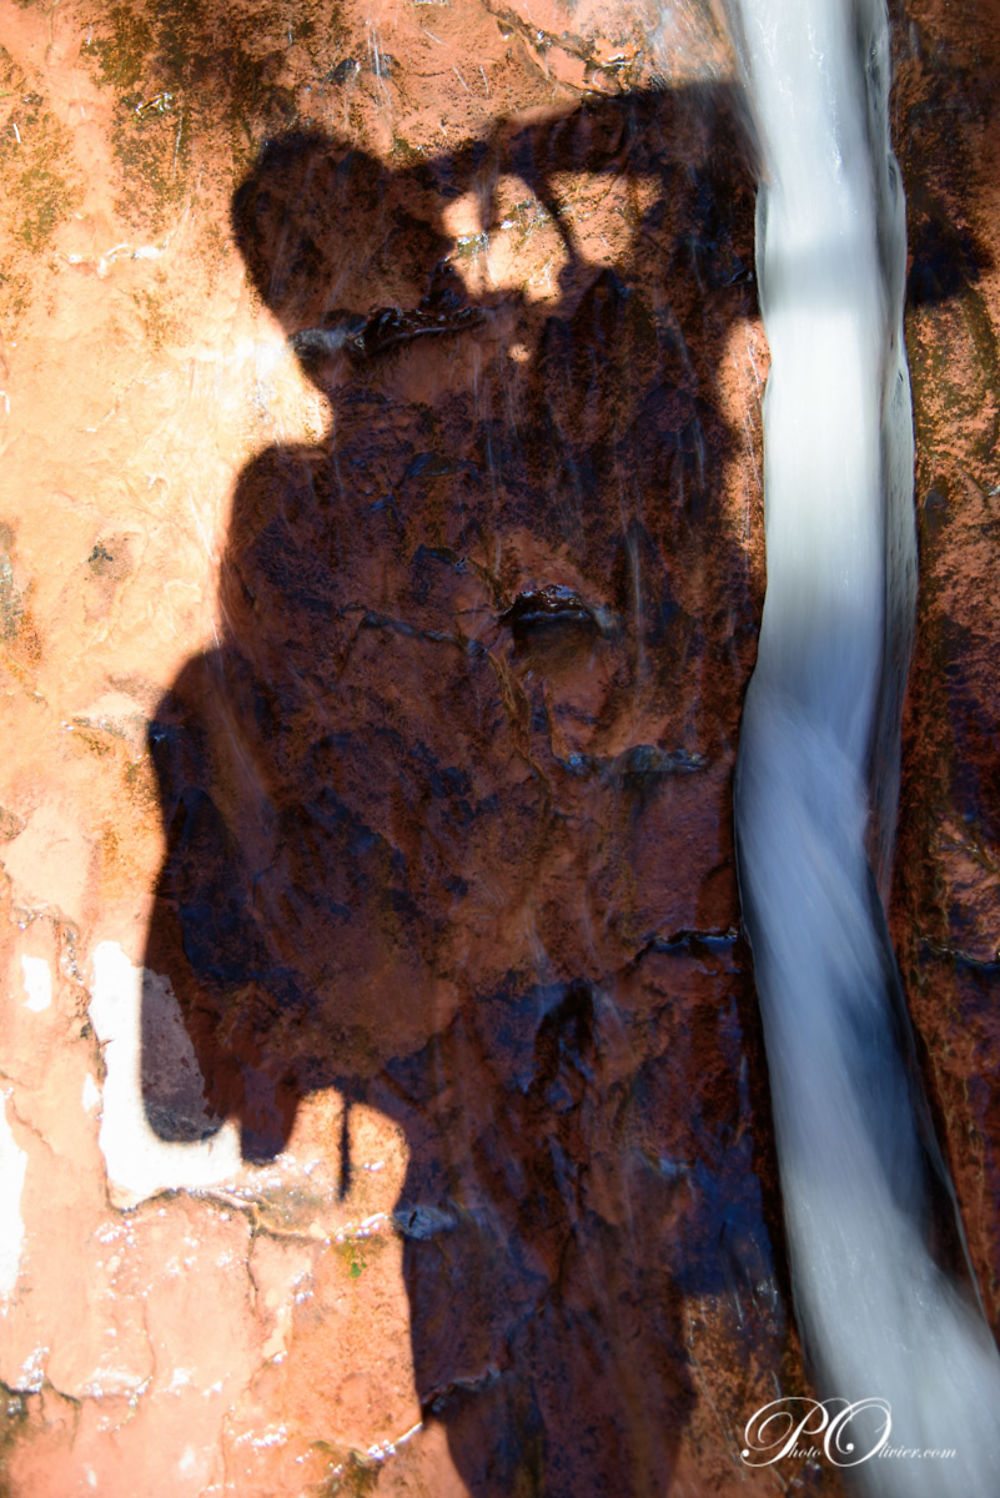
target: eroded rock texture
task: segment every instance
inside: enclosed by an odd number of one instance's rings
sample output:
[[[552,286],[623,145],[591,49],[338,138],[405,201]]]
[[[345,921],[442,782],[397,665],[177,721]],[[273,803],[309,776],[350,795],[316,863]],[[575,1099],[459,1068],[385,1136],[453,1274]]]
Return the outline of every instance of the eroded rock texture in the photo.
[[[742,1426],[768,1397],[805,1388],[789,1316],[762,1053],[733,877],[729,780],[762,592],[758,399],[767,364],[753,304],[752,196],[724,42],[699,11],[620,15],[607,6],[121,4],[6,5],[0,42],[4,496],[0,504],[4,1001],[0,1378],[8,1391],[3,1462],[12,1495],[530,1494],[839,1492],[835,1474],[814,1462],[752,1472],[740,1464]],[[988,14],[960,32],[928,7],[898,25],[897,135],[916,225],[911,315],[926,586],[909,734],[895,925],[990,1312],[996,1229],[990,1077],[993,900],[991,606],[969,579],[989,573],[995,297],[990,206],[995,47]]]
[[[904,773],[895,894],[895,931],[904,977],[924,1050],[926,1068],[956,1180],[979,1284],[995,1329],[998,1309],[997,1097],[1000,892],[997,861],[999,700],[997,684],[998,613],[989,582],[997,546],[998,325],[996,213],[1000,131],[995,102],[1000,59],[1000,20],[993,6],[973,6],[959,22],[944,5],[914,6],[912,23],[898,27],[896,131],[909,200],[911,262],[907,335],[914,390],[921,581],[917,643],[905,724]]]

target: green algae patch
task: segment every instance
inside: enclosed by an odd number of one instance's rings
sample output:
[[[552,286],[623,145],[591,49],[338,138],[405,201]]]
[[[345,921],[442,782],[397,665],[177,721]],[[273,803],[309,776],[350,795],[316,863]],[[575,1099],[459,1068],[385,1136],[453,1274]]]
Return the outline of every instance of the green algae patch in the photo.
[[[9,556],[4,552],[0,552],[0,639],[10,640],[16,637],[21,623],[23,612],[20,595],[15,585],[12,565]]]
[[[8,189],[9,197],[18,203],[20,214],[15,232],[17,237],[31,253],[37,253],[45,248],[55,228],[69,216],[79,198],[67,181],[42,161],[37,162],[15,177],[14,183]]]
[[[28,1407],[26,1395],[0,1383],[0,1484],[5,1467],[8,1454],[17,1441],[26,1431],[28,1423]],[[7,1493],[6,1485],[0,1486],[0,1493]]]
[[[100,84],[116,93],[112,145],[121,179],[116,208],[133,227],[158,232],[173,223],[205,174],[229,192],[268,136],[290,126],[298,117],[296,83],[302,81],[307,91],[320,80],[329,63],[330,36],[318,6],[299,5],[293,14],[282,4],[221,9],[202,0],[161,0],[155,5],[123,3],[104,10],[97,7],[81,54]]]
[[[101,81],[122,88],[130,88],[141,80],[147,68],[149,55],[154,45],[153,29],[142,15],[124,6],[113,6],[107,14],[107,34],[84,43],[82,51],[96,60]]]
[[[74,212],[82,197],[80,184],[64,164],[73,159],[70,133],[45,106],[43,96],[26,90],[25,75],[7,51],[0,46],[0,196],[5,206],[3,227],[0,231],[0,321],[9,333],[30,305],[33,279],[27,257],[39,257],[48,247],[55,231]]]
[[[112,131],[112,146],[121,174],[117,208],[130,225],[154,232],[163,228],[182,200],[186,190],[190,138],[182,105],[175,110],[169,102],[166,108],[149,110],[144,100],[127,94],[119,102]],[[155,98],[163,99],[163,92]]]
[[[165,346],[180,337],[182,331],[180,322],[170,309],[169,291],[165,284],[165,278],[161,275],[158,279],[159,285],[154,289],[141,287],[132,292],[131,297],[141,324],[147,347],[154,353],[161,353]]]
[[[352,1280],[360,1279],[362,1275],[380,1256],[386,1245],[387,1240],[377,1233],[363,1236],[349,1237],[335,1242],[333,1246],[345,1266],[348,1276]]]
[[[351,1451],[346,1459],[331,1476],[322,1489],[322,1498],[367,1498],[376,1493],[382,1468],[381,1463],[358,1451]]]

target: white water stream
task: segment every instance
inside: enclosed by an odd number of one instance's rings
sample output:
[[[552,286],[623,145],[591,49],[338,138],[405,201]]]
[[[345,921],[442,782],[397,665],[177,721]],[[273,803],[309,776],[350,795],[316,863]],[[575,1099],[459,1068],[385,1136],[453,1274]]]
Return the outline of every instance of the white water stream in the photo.
[[[758,661],[745,706],[736,787],[736,823],[742,897],[764,1021],[786,1221],[798,1317],[818,1396],[878,1400],[892,1413],[888,1448],[954,1450],[950,1458],[862,1457],[880,1435],[881,1405],[845,1435],[856,1447],[838,1454],[867,1492],[894,1498],[984,1498],[1000,1489],[1000,1360],[972,1293],[931,1243],[960,1237],[951,1188],[928,1122],[882,906],[898,782],[898,723],[913,612],[912,427],[902,331],[905,236],[902,191],[888,136],[888,40],[883,0],[735,0],[732,14],[760,151],[757,258],[762,310],[773,360],[764,414],[767,587]]]

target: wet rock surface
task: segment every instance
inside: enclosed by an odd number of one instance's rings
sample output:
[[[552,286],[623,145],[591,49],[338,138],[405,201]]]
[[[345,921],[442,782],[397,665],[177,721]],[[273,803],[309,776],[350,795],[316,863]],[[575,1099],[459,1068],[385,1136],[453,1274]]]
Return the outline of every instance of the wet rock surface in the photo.
[[[0,117],[3,503],[0,509],[0,630],[6,758],[0,801],[5,1001],[2,1083],[4,1473],[11,1494],[505,1494],[839,1492],[834,1473],[809,1462],[752,1472],[739,1462],[743,1425],[768,1397],[805,1390],[787,1299],[763,1057],[733,875],[729,780],[762,594],[758,399],[767,364],[753,302],[752,192],[722,42],[700,13],[622,16],[602,5],[229,6],[5,6]],[[991,206],[997,36],[985,10],[971,38],[929,5],[898,28],[897,136],[915,221],[911,305],[924,592],[908,737],[895,928],[985,1298],[996,1315],[994,755],[990,564],[996,305]]]
[[[1000,136],[994,100],[1000,57],[1000,27],[993,7],[979,4],[959,24],[945,6],[913,7],[914,23],[898,31],[896,131],[909,200],[911,252],[907,336],[914,391],[921,579],[917,643],[904,728],[904,773],[894,901],[894,933],[941,1130],[959,1190],[971,1256],[992,1326],[997,1328],[998,1213],[996,1072],[1000,1037],[998,1010],[997,746],[1000,699],[995,668],[998,615],[984,577],[996,550],[998,335],[996,188]]]

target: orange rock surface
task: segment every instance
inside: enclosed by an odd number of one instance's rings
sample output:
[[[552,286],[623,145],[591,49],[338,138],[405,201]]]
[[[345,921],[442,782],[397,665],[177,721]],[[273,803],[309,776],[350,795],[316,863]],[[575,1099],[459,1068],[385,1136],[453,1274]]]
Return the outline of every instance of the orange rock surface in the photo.
[[[11,1498],[409,1495],[837,1493],[836,1475],[812,1463],[754,1472],[739,1462],[743,1424],[774,1392],[805,1390],[787,1296],[763,1057],[733,875],[729,781],[763,588],[758,401],[767,366],[752,284],[752,203],[724,38],[702,9],[440,0],[362,4],[0,0],[0,733],[0,943],[4,965],[0,1116],[0,1462]],[[897,19],[896,133],[912,209],[911,312],[923,589],[907,741],[894,928],[985,1299],[997,1314],[996,1017],[997,698],[989,576],[995,530],[997,27],[986,4],[971,22],[925,0]]]

